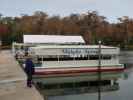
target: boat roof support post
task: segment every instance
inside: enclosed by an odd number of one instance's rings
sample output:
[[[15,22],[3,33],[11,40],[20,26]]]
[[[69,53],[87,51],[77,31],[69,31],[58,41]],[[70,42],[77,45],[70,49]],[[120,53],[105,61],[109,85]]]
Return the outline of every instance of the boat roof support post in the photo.
[[[58,55],[57,54],[58,62],[60,61],[60,56]]]
[[[43,65],[43,56],[41,56],[41,61]]]
[[[101,100],[101,41],[99,41],[99,55],[98,68],[98,100]]]

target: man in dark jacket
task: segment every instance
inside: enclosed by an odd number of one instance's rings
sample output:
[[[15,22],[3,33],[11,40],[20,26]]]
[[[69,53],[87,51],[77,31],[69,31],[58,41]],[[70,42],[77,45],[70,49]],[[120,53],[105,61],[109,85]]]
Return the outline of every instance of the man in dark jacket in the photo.
[[[34,74],[35,68],[34,70],[34,65],[30,57],[28,57],[25,62],[25,71],[27,75],[27,87],[32,87],[32,75]]]

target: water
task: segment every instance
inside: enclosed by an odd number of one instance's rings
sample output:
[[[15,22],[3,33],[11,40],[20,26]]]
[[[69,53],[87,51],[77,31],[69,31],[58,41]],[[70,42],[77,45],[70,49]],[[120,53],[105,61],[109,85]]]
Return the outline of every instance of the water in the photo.
[[[126,69],[123,73],[121,78],[119,80],[118,78],[119,88],[120,86],[119,90],[115,91],[102,92],[101,95],[101,100],[133,100],[133,52],[122,52],[120,56],[120,62],[126,64],[127,64],[127,68]],[[52,96],[48,97],[48,100],[98,100],[98,93],[85,93],[83,94],[76,94],[68,95],[56,96]]]

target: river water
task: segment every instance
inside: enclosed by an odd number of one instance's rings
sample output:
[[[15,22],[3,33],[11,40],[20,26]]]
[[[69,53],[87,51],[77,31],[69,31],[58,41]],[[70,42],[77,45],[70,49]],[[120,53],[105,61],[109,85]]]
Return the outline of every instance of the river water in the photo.
[[[115,91],[102,92],[101,95],[101,100],[133,100],[133,52],[129,51],[131,52],[123,51],[125,52],[121,52],[120,57],[120,63],[123,63],[127,65],[125,70],[122,75],[121,78],[118,79],[119,89]],[[56,96],[52,96],[48,97],[48,100],[98,100],[98,94],[97,92],[95,93],[90,93],[74,94],[68,95]]]

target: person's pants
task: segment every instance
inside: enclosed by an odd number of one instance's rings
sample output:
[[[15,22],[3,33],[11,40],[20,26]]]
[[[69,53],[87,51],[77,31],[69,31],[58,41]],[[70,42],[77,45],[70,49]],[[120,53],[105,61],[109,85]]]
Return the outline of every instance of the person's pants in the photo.
[[[32,76],[28,76],[27,81],[27,87],[32,87]]]

